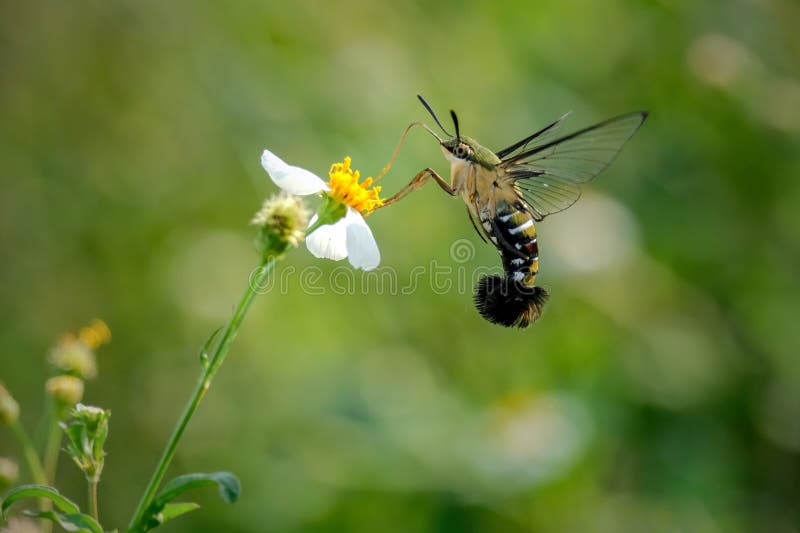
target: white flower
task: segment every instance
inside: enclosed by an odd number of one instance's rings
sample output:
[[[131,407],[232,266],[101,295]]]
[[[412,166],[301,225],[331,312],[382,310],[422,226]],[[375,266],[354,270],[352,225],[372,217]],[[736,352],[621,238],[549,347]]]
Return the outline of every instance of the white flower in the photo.
[[[344,162],[332,165],[327,183],[311,172],[302,168],[289,165],[268,150],[264,150],[261,159],[262,165],[276,185],[288,193],[302,196],[325,192],[333,201],[346,205],[346,214],[334,223],[321,226],[306,237],[306,246],[315,257],[338,261],[347,258],[354,267],[369,270],[375,269],[380,263],[380,253],[373,235],[362,214],[367,214],[383,203],[379,197],[380,187],[372,187],[372,178],[367,178],[363,183],[358,184],[359,172],[350,170],[350,157],[345,158]],[[310,228],[319,220],[319,215],[314,215],[309,222]]]

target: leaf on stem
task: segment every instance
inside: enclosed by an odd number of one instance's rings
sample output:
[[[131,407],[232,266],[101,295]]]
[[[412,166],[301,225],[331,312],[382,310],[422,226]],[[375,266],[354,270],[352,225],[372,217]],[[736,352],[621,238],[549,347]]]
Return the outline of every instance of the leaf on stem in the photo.
[[[17,501],[30,498],[44,498],[52,501],[58,510],[66,514],[80,514],[80,509],[76,504],[62,495],[54,488],[42,485],[24,485],[14,488],[9,491],[2,503],[2,514],[5,515],[9,507]]]
[[[208,354],[213,345],[214,342],[220,332],[223,328],[223,325],[214,331],[209,337],[201,349],[200,354],[200,359],[203,367],[207,368],[209,363],[209,356]]]
[[[192,502],[183,502],[179,503],[170,503],[165,505],[162,511],[151,517],[156,520],[159,525],[165,522],[192,511],[200,508],[199,504]]]
[[[192,503],[178,503],[174,504],[168,503],[186,491],[200,487],[217,485],[222,499],[227,503],[232,503],[237,500],[240,492],[240,485],[238,479],[232,474],[228,472],[215,472],[213,473],[194,473],[180,476],[166,483],[161,491],[148,508],[143,517],[134,531],[147,531],[156,527],[166,521],[196,509],[199,505]]]
[[[66,531],[71,532],[103,533],[103,529],[94,518],[88,515],[79,513],[73,513],[69,514],[56,511],[47,511],[25,510],[24,514],[31,517],[49,520],[57,524]]]

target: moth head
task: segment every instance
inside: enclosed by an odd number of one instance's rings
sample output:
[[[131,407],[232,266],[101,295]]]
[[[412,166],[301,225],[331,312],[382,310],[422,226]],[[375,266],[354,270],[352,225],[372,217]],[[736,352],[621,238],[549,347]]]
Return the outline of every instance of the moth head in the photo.
[[[473,140],[466,137],[454,137],[440,143],[445,154],[448,159],[469,160],[471,159],[475,152],[475,144]]]

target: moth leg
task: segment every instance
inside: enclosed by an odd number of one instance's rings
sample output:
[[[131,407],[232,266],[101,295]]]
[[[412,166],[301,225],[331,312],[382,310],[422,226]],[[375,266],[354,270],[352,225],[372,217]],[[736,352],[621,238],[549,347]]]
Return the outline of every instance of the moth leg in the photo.
[[[386,207],[402,199],[413,191],[422,187],[427,182],[429,178],[433,177],[439,186],[447,193],[452,196],[456,196],[456,191],[440,176],[432,168],[426,168],[418,173],[409,183],[393,196],[385,200],[379,208]]]

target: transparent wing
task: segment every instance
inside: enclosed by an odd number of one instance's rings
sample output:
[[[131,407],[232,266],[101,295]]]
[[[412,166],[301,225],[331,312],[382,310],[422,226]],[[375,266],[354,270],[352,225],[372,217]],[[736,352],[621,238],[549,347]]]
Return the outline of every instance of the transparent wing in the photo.
[[[518,152],[533,148],[542,144],[552,137],[558,130],[570,113],[568,112],[552,123],[529,136],[506,148],[500,150],[495,154],[501,159]]]
[[[604,170],[615,158],[623,146],[641,125],[647,116],[647,112],[636,112],[613,118],[563,137],[531,146],[520,145],[523,149],[504,158],[500,166],[505,170],[507,176],[514,181],[514,185],[526,202],[538,221],[546,216],[564,210],[576,202],[581,193],[580,184],[587,182]]]

